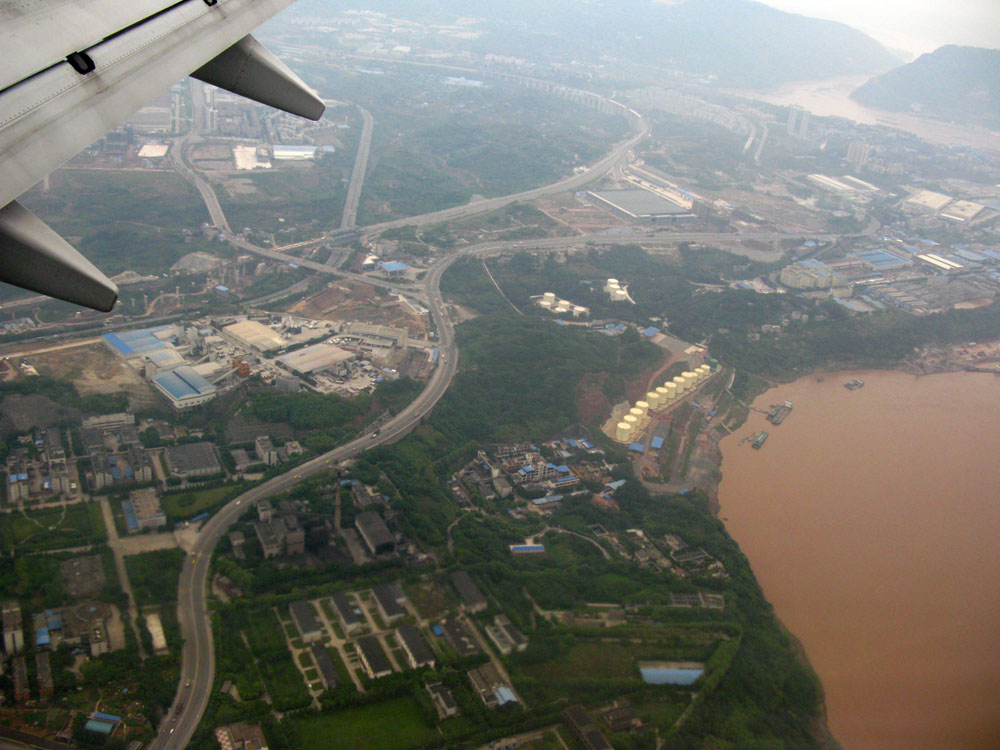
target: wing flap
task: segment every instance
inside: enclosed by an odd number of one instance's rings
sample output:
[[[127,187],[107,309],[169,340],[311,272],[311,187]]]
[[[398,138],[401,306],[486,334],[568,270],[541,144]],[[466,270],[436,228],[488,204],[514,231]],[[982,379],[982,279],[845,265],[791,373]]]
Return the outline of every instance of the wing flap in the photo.
[[[91,263],[53,230],[17,202],[13,201],[0,210],[0,280],[56,298],[106,312],[113,308],[118,294],[118,288]]]
[[[312,92],[300,78],[249,34],[231,47],[191,74],[195,78],[227,90],[233,93],[311,120],[318,120],[322,115],[325,107],[321,99]]]

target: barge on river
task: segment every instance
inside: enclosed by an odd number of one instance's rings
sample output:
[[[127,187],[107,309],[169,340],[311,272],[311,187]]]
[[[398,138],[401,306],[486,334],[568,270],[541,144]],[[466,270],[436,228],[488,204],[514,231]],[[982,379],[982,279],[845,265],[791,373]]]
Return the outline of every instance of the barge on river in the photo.
[[[786,401],[782,404],[771,405],[767,418],[768,421],[775,425],[780,425],[791,412],[793,407],[792,402]]]

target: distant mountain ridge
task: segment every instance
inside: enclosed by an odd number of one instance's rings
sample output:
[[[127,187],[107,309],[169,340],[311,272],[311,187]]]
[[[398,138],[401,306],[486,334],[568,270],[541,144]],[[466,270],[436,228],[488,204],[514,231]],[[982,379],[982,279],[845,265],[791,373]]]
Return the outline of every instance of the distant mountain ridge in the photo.
[[[1000,127],[1000,50],[964,46],[948,45],[920,57],[916,60],[872,79],[851,93],[850,97],[865,105],[885,110],[917,112],[954,121],[973,122],[993,127]]]
[[[683,0],[671,3],[654,0],[401,0],[360,0],[332,3],[327,0],[301,0],[294,6],[299,13],[317,13],[324,9],[367,9],[427,23],[452,23],[463,17],[467,28],[485,32],[465,46],[480,54],[493,53],[537,59],[539,52],[549,52],[582,61],[598,62],[609,57],[714,77],[721,86],[761,89],[797,80],[880,73],[901,63],[899,59],[870,37],[844,24],[787,13],[751,0]],[[468,24],[468,19],[481,19],[487,23]]]

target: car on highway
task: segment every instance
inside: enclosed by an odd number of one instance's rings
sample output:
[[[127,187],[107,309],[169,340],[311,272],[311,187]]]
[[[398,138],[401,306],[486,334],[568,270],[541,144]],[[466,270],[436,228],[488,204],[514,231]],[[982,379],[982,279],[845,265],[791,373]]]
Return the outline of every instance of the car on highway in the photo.
[[[182,701],[177,707],[175,711],[175,714],[179,715],[182,711],[184,707],[184,703]]]
[[[376,430],[372,433],[371,434],[371,438],[375,438],[380,434],[380,430]]]

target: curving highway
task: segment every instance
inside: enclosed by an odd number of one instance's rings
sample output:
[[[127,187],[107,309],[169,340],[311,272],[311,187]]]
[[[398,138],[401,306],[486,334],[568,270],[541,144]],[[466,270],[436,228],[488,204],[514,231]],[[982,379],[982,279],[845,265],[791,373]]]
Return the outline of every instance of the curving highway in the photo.
[[[377,438],[366,435],[298,466],[294,470],[265,482],[235,498],[209,520],[201,530],[194,546],[189,552],[180,574],[178,598],[178,615],[185,640],[178,693],[158,736],[149,747],[179,750],[186,746],[197,727],[208,703],[214,680],[214,645],[207,606],[208,582],[212,552],[220,539],[248,508],[259,501],[288,490],[304,478],[329,468],[341,461],[352,458],[375,445],[394,442],[407,434],[433,407],[445,392],[455,373],[457,358],[453,325],[444,311],[439,287],[442,274],[460,255],[455,254],[438,262],[428,273],[425,282],[428,307],[437,328],[441,353],[438,365],[422,393],[396,416],[381,427]]]
[[[422,282],[402,285],[345,272],[331,266],[262,248],[232,234],[212,187],[185,161],[184,150],[189,141],[197,142],[201,117],[201,84],[195,84],[193,130],[175,143],[170,155],[178,172],[198,187],[216,227],[225,232],[229,242],[247,251],[346,278],[357,278],[369,284],[406,288],[420,295],[428,308],[439,335],[440,359],[424,390],[412,403],[381,427],[377,436],[367,434],[313,459],[238,496],[206,522],[185,561],[179,578],[178,613],[184,641],[180,681],[173,705],[150,746],[159,750],[179,750],[186,747],[198,726],[209,701],[214,681],[214,645],[207,606],[211,557],[216,544],[248,508],[259,501],[290,489],[304,478],[327,469],[377,445],[395,442],[408,433],[438,403],[454,377],[459,358],[452,323],[445,312],[439,286],[443,274],[451,264],[464,255],[487,256],[518,248],[555,249],[595,240],[613,242],[642,240],[643,244],[675,244],[686,239],[710,239],[716,235],[637,232],[628,237],[593,235],[525,241],[490,242],[457,250],[433,263]],[[578,189],[623,164],[631,152],[650,132],[649,123],[642,117],[631,120],[636,132],[593,165],[575,175],[546,186],[364,228],[372,233],[396,226],[416,226],[459,219],[494,210],[517,201],[530,201],[543,196]],[[360,150],[366,152],[356,160],[349,198],[343,217],[344,225],[354,225],[371,136],[372,117],[362,110],[366,122]],[[775,233],[774,239],[797,236]],[[717,238],[734,238],[734,234],[723,234]]]

